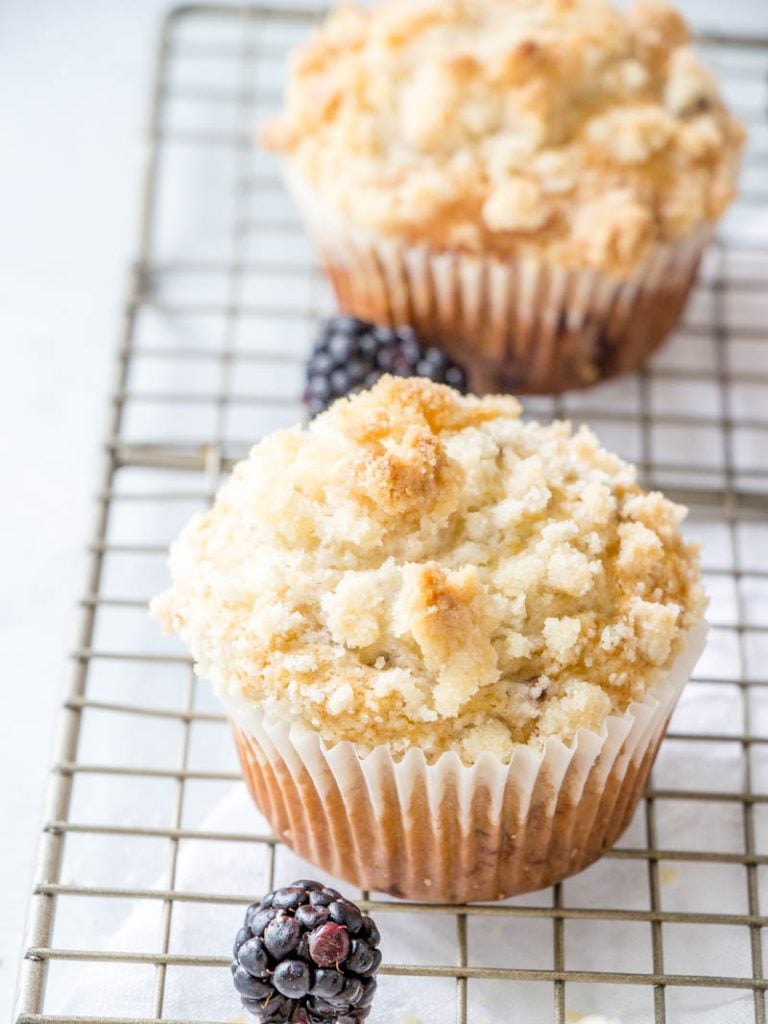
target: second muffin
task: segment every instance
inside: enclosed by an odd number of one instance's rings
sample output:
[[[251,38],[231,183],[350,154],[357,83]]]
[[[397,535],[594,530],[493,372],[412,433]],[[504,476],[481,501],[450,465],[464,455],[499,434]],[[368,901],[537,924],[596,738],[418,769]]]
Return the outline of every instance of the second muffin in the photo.
[[[282,431],[260,442],[223,487],[212,510],[193,519],[171,551],[172,588],[153,603],[154,615],[189,644],[201,673],[212,680],[231,718],[247,782],[260,808],[286,842],[323,869],[367,889],[446,902],[498,898],[541,887],[585,867],[621,834],[632,816],[677,697],[702,648],[704,604],[696,555],[678,533],[685,510],[637,486],[632,468],[604,451],[586,429],[572,436],[568,424],[523,424],[514,398],[470,398],[426,381],[384,378],[373,390],[338,402],[305,430]]]
[[[714,226],[732,198],[744,132],[723,106],[714,79],[696,62],[682,18],[663,4],[643,1],[620,13],[606,0],[389,0],[369,12],[347,4],[334,13],[294,60],[282,115],[263,130],[266,144],[285,153],[288,178],[345,311],[378,323],[410,324],[468,368],[473,391],[549,391],[581,387],[639,366],[676,323]]]

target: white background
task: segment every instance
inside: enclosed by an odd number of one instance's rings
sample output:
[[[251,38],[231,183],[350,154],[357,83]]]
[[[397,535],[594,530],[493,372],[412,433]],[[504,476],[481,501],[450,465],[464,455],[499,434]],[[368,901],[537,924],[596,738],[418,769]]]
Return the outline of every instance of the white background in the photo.
[[[155,0],[3,0],[0,11],[0,339],[4,359],[0,380],[0,649],[3,671],[0,694],[0,1016],[5,1020],[10,1010],[59,694],[68,670],[66,655],[75,635],[75,599],[82,589],[82,549],[88,538],[113,351],[116,343],[122,295],[136,236],[141,142],[154,45],[164,2]],[[683,8],[699,25],[768,32],[768,4],[763,0],[687,0]]]

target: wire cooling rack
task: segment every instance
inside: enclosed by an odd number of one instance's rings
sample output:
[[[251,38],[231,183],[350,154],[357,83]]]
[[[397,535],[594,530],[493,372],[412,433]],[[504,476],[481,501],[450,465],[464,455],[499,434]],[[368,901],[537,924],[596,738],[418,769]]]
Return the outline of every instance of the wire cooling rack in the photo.
[[[315,321],[331,303],[272,160],[253,146],[257,123],[278,103],[286,49],[306,34],[312,13],[262,8],[188,6],[171,12],[163,27],[151,107],[139,251],[125,311],[74,671],[61,719],[20,974],[18,1024],[55,1021],[225,1020],[238,1010],[224,965],[241,907],[266,887],[294,873],[291,858],[246,801],[222,716],[175,641],[162,639],[146,615],[146,602],[164,583],[166,545],[190,513],[208,504],[223,474],[261,433],[298,420],[302,361]],[[768,40],[706,38],[701,47],[752,132],[741,199],[719,235],[681,329],[645,372],[582,394],[528,402],[528,413],[569,415],[592,424],[606,444],[638,463],[645,483],[662,487],[692,508],[689,533],[702,540],[713,627],[707,653],[683,697],[642,807],[619,846],[585,873],[548,891],[494,905],[434,907],[363,894],[382,923],[387,957],[373,1020],[397,1024],[410,1007],[425,1024],[563,1023],[597,1011],[631,1024],[698,1021],[765,1023],[764,929],[768,926],[768,488]]]

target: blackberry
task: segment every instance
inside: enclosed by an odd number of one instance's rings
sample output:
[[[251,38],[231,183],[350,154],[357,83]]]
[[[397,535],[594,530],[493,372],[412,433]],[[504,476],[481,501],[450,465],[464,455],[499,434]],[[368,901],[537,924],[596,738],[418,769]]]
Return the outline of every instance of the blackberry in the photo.
[[[424,377],[453,387],[462,393],[467,393],[467,374],[441,349],[433,345],[425,345],[410,327],[389,328],[349,316],[340,316],[326,320],[315,342],[307,366],[304,399],[311,417],[322,412],[338,398],[373,386],[381,376],[387,373],[403,377]]]
[[[373,921],[337,891],[312,880],[302,879],[272,892],[247,908],[244,923],[236,935],[231,968],[235,987],[243,1005],[259,1024],[360,1024],[368,1017],[376,986],[375,975],[381,963],[379,931]]]

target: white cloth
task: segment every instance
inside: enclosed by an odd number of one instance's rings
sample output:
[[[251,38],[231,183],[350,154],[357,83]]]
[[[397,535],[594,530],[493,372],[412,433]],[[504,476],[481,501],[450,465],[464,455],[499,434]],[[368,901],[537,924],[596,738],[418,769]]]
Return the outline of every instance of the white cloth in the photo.
[[[170,953],[227,957],[246,902],[263,891],[268,879],[267,846],[250,843],[184,839],[179,842],[175,886],[180,892],[243,894],[242,905],[176,901],[170,931]],[[47,1012],[113,1016],[150,1015],[157,972],[151,965],[53,964]],[[61,898],[55,945],[121,951],[158,952],[162,926],[163,901],[81,899]],[[170,884],[167,871],[160,873],[173,847],[169,839],[69,836],[64,882],[164,889]],[[568,970],[652,972],[650,923],[570,919],[565,921],[565,965]],[[545,970],[554,968],[553,923],[547,917],[468,916],[469,964]],[[677,912],[747,913],[746,871],[739,864],[699,863],[668,860],[659,865],[662,909]],[[749,977],[752,969],[746,926],[663,924],[665,968],[670,974],[700,973]],[[661,849],[739,851],[744,845],[740,805],[660,800],[656,801],[656,845]],[[657,763],[654,784],[659,788],[732,790],[740,786],[741,744],[685,742],[667,738]],[[386,963],[452,965],[457,961],[456,926],[454,917],[397,912],[377,913]],[[650,910],[647,862],[643,859],[608,858],[563,885],[562,904],[567,907]],[[424,1024],[444,1024],[454,1020],[456,988],[453,978],[382,977],[370,1024],[400,1024],[410,1015]],[[553,983],[469,981],[469,1018],[472,1024],[548,1024],[552,1019]],[[166,1017],[227,1020],[241,1012],[227,968],[168,967],[164,1011]],[[182,825],[205,832],[269,833],[241,784],[217,785],[188,782]],[[748,1024],[752,1019],[752,994],[746,990],[670,987],[666,996],[670,1024]],[[599,1013],[624,1024],[646,1024],[654,1018],[651,986],[566,984],[568,1020]],[[685,690],[672,729],[680,732],[738,732],[739,694],[735,687],[692,683]],[[93,778],[83,808],[74,808],[80,819],[114,821],[114,781]],[[218,757],[222,767],[234,767],[225,725],[205,724],[206,767]],[[278,846],[275,865],[275,885],[321,873]],[[122,810],[126,821],[153,826],[155,809],[132,780]],[[702,677],[716,673],[722,639],[716,630],[697,672]],[[641,850],[646,842],[642,809],[619,845]],[[531,907],[551,906],[551,890],[508,901]]]

